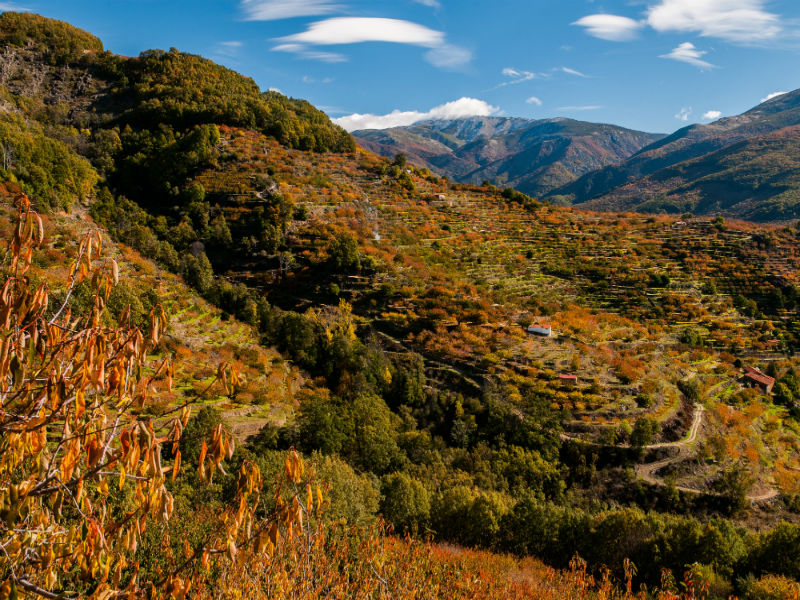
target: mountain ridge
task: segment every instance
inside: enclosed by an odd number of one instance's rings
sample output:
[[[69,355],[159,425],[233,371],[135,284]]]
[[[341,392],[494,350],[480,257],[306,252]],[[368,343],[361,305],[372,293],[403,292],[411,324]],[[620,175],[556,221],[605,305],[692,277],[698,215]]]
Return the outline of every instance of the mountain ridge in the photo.
[[[364,130],[352,133],[362,147],[387,157],[402,152],[413,163],[464,183],[475,184],[488,180],[500,185],[513,187],[531,195],[544,194],[573,180],[586,172],[620,161],[663,135],[640,132],[613,125],[590,123],[560,117],[536,120],[510,117],[470,117],[462,119],[420,121],[412,125],[381,130]]]
[[[685,211],[696,211],[700,214],[717,214],[761,221],[790,219],[800,217],[800,207],[787,209],[786,202],[795,203],[785,192],[796,188],[796,145],[790,141],[799,134],[795,126],[800,125],[800,89],[769,100],[739,115],[724,118],[709,124],[690,125],[644,148],[621,163],[590,172],[570,183],[549,193],[550,198],[588,208],[675,212],[679,206]],[[740,187],[741,175],[746,179],[758,179],[757,175],[766,176],[770,169],[767,163],[786,164],[787,168],[781,173],[770,173],[770,186],[758,184]],[[701,193],[700,179],[707,182],[710,178],[726,185],[716,188],[717,193],[733,194],[741,199],[737,203],[711,198],[712,190],[708,185]],[[760,157],[746,151],[735,173],[735,158],[742,144],[750,148],[761,147]],[[720,154],[727,155],[724,166],[717,162]],[[721,178],[725,172],[730,176],[725,183]],[[686,173],[692,173],[693,179],[686,179]],[[714,208],[725,204],[725,209]]]

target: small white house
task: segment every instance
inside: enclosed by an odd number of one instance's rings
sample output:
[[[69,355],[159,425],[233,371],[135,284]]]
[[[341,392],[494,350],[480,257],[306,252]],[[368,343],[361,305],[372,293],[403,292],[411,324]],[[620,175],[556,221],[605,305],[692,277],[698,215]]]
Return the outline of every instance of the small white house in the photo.
[[[533,324],[528,327],[527,330],[528,333],[533,335],[545,337],[552,337],[552,326],[545,326],[537,324]]]

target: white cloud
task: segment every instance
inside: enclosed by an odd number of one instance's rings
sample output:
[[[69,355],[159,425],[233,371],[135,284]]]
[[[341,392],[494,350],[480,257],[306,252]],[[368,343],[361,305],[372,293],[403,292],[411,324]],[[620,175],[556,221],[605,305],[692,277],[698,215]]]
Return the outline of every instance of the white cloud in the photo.
[[[534,104],[540,107],[544,104],[543,103],[539,98],[535,96],[530,96],[526,101],[526,103],[530,104]]]
[[[386,115],[362,114],[354,114],[332,120],[337,124],[349,131],[368,129],[384,129],[394,127],[407,126],[420,121],[434,119],[455,119],[476,116],[489,116],[499,113],[499,108],[490,105],[484,101],[473,98],[465,97],[436,107],[426,112],[414,111],[404,111],[396,110]]]
[[[402,20],[383,18],[338,17],[312,23],[305,31],[277,39],[282,43],[272,49],[279,51],[294,52],[299,54],[308,53],[308,46],[340,45],[371,42],[384,42],[414,45],[431,49],[425,55],[425,59],[436,66],[443,68],[457,68],[469,62],[473,56],[470,51],[447,43],[445,33],[411,22]]]
[[[589,35],[605,40],[618,42],[627,41],[635,38],[638,30],[643,26],[641,22],[622,16],[607,14],[596,14],[586,16],[571,24],[584,27]]]
[[[579,106],[563,106],[558,108],[557,110],[562,111],[574,112],[577,111],[587,111],[598,110],[604,107],[600,105],[581,105]]]
[[[445,43],[444,33],[407,21],[383,18],[337,17],[312,23],[305,32],[300,33],[281,38],[284,42],[309,45],[337,45],[370,42],[385,42],[409,44],[433,48]]]
[[[536,74],[532,72],[518,70],[514,68],[507,67],[502,70],[502,75],[510,79],[500,84],[498,87],[504,87],[510,85],[516,85],[536,78]]]
[[[781,31],[779,16],[765,10],[766,0],[662,0],[648,10],[647,23],[659,32],[673,31],[684,32],[696,32],[703,36],[721,38],[729,41],[743,43],[763,41],[777,36]]]
[[[778,91],[780,92],[774,92],[769,94],[764,98],[761,99],[760,103],[763,103],[785,94],[789,92],[782,91]]]
[[[22,7],[13,2],[0,2],[0,12],[10,11],[21,12],[29,12],[32,10],[29,8]]]
[[[705,112],[702,117],[705,120],[716,120],[718,119],[722,116],[722,112],[717,110],[708,110],[710,111]]]
[[[244,12],[246,20],[261,20],[265,21],[285,19],[294,17],[323,15],[332,13],[340,9],[340,5],[335,4],[329,0],[241,0],[240,8]]]
[[[561,67],[561,71],[567,74],[568,74],[584,78],[587,78],[588,76],[584,74],[579,71],[566,67]]]
[[[432,49],[425,54],[425,59],[436,67],[448,69],[455,69],[463,66],[469,63],[472,59],[472,55],[471,51],[461,47],[449,44],[444,44]]]
[[[347,62],[347,57],[338,53],[314,51],[309,49],[305,46],[298,44],[281,44],[272,48],[273,51],[287,52],[295,54],[301,58],[323,62],[332,63],[338,63]]]
[[[701,59],[708,52],[699,50],[690,42],[684,42],[667,54],[659,56],[662,58],[670,59],[682,62],[704,69],[710,69],[715,68],[715,65]]]
[[[685,107],[680,110],[678,114],[675,115],[675,118],[679,120],[687,123],[692,113],[693,112],[691,108],[685,108]]]

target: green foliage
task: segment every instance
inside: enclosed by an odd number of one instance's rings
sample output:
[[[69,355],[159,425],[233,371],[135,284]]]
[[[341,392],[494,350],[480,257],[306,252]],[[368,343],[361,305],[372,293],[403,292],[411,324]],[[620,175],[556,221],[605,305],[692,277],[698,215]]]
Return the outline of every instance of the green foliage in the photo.
[[[747,562],[747,566],[750,572],[760,575],[770,573],[784,575],[800,581],[800,555],[797,551],[800,546],[800,525],[788,523],[781,523],[770,531],[761,534]]]
[[[79,60],[88,52],[103,52],[102,42],[94,36],[67,23],[43,17],[36,14],[7,11],[0,14],[0,42],[19,47],[25,47],[30,44],[51,64],[65,64]]]
[[[755,483],[753,475],[745,468],[738,465],[734,465],[724,471],[717,482],[717,487],[720,492],[728,501],[731,512],[738,513],[746,509],[749,505],[747,495]]]
[[[258,130],[279,140],[282,144],[303,150],[348,152],[355,151],[355,144],[351,136],[339,127],[332,124],[326,115],[307,102],[288,98],[276,92],[261,93],[254,81],[205,58],[171,49],[168,53],[162,50],[150,50],[125,63],[124,71],[128,84],[122,93],[131,97],[136,106],[127,111],[122,120],[140,129],[155,130],[164,122],[178,129],[187,130],[198,125],[211,123]]]
[[[645,417],[640,417],[635,423],[630,435],[630,441],[631,445],[640,448],[651,444],[660,430],[660,424],[656,419]]]
[[[687,327],[683,331],[680,336],[679,341],[684,344],[688,345],[692,347],[703,346],[703,339],[699,332],[695,329]]]
[[[340,454],[356,467],[377,474],[383,474],[404,465],[404,457],[396,441],[396,425],[393,415],[382,399],[374,394],[364,393],[349,401],[338,398],[308,398],[301,406],[298,418],[298,444],[304,450],[318,450],[325,454]]]
[[[693,378],[694,379],[680,380],[677,385],[679,389],[685,396],[688,401],[693,402],[697,402],[700,398],[700,386],[698,380]]]
[[[402,472],[385,475],[381,481],[381,498],[380,508],[382,515],[393,524],[396,531],[423,532],[427,525],[430,517],[430,502],[428,493],[424,486],[417,480]]]
[[[373,521],[378,510],[380,495],[373,482],[366,474],[358,474],[344,461],[338,458],[315,453],[310,456],[310,465],[315,469],[317,478],[329,486],[329,491],[325,494],[329,504],[324,513],[325,518],[331,520],[342,520],[349,525],[363,525]]]
[[[358,243],[355,237],[349,232],[342,232],[333,237],[328,245],[329,263],[331,267],[336,273],[345,274],[354,272],[360,270],[361,264],[358,249]]]
[[[85,201],[89,198],[98,179],[98,175],[87,161],[74,153],[63,143],[46,136],[38,125],[24,122],[21,118],[6,114],[0,117],[0,176],[18,182],[22,189],[41,209],[69,209],[74,198]]]
[[[497,538],[503,517],[509,512],[510,498],[495,492],[486,492],[465,486],[454,486],[442,491],[433,498],[431,515],[432,527],[442,537],[470,546],[488,545]]]

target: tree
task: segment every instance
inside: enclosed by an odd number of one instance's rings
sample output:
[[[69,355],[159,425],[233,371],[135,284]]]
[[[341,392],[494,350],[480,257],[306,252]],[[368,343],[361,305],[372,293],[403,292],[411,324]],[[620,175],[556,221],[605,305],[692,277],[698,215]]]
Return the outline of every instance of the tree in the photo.
[[[427,491],[419,481],[402,472],[397,472],[383,476],[381,483],[381,497],[380,510],[384,517],[390,521],[398,532],[421,532],[427,525],[430,515],[430,503]]]
[[[32,256],[44,239],[42,222],[24,195],[18,199],[19,213],[7,251],[0,306],[0,533],[0,599],[16,598],[20,592],[44,598],[119,597],[183,598],[191,587],[198,591],[208,582],[206,566],[224,573],[226,557],[263,550],[277,540],[279,528],[302,527],[303,509],[295,495],[264,519],[257,516],[261,475],[254,462],[241,463],[232,503],[208,523],[209,534],[194,546],[184,546],[183,555],[161,554],[159,570],[151,581],[140,581],[135,550],[149,527],[171,520],[176,502],[166,486],[180,473],[182,436],[190,417],[190,401],[161,414],[158,420],[146,418],[140,409],[152,410],[157,399],[152,389],[155,378],[172,379],[169,358],[152,365],[146,356],[159,344],[167,319],[160,306],[150,313],[147,329],[104,326],[104,306],[119,276],[114,260],[100,261],[101,237],[96,231],[82,239],[69,275],[62,305],[49,307],[50,294],[46,282],[33,289],[28,274]],[[208,483],[234,449],[232,441],[218,425],[201,445],[197,461],[199,480]],[[75,287],[86,282],[92,288],[92,300],[84,314],[72,314],[68,303]],[[303,464],[295,452],[289,456],[284,477],[294,489],[302,482]],[[238,381],[235,371],[222,364],[217,375],[225,387]],[[173,464],[163,463],[168,449]]]
[[[654,419],[646,417],[642,417],[637,419],[633,427],[630,437],[630,442],[632,446],[641,448],[650,445],[660,430],[660,424]]]
[[[361,265],[358,250],[358,243],[355,237],[349,232],[341,232],[331,240],[328,247],[329,261],[335,272],[341,274],[345,274],[360,270]]]
[[[728,468],[722,474],[717,482],[717,487],[722,495],[728,500],[731,512],[735,514],[745,510],[749,504],[747,496],[755,481],[753,475],[743,467],[737,465]]]

